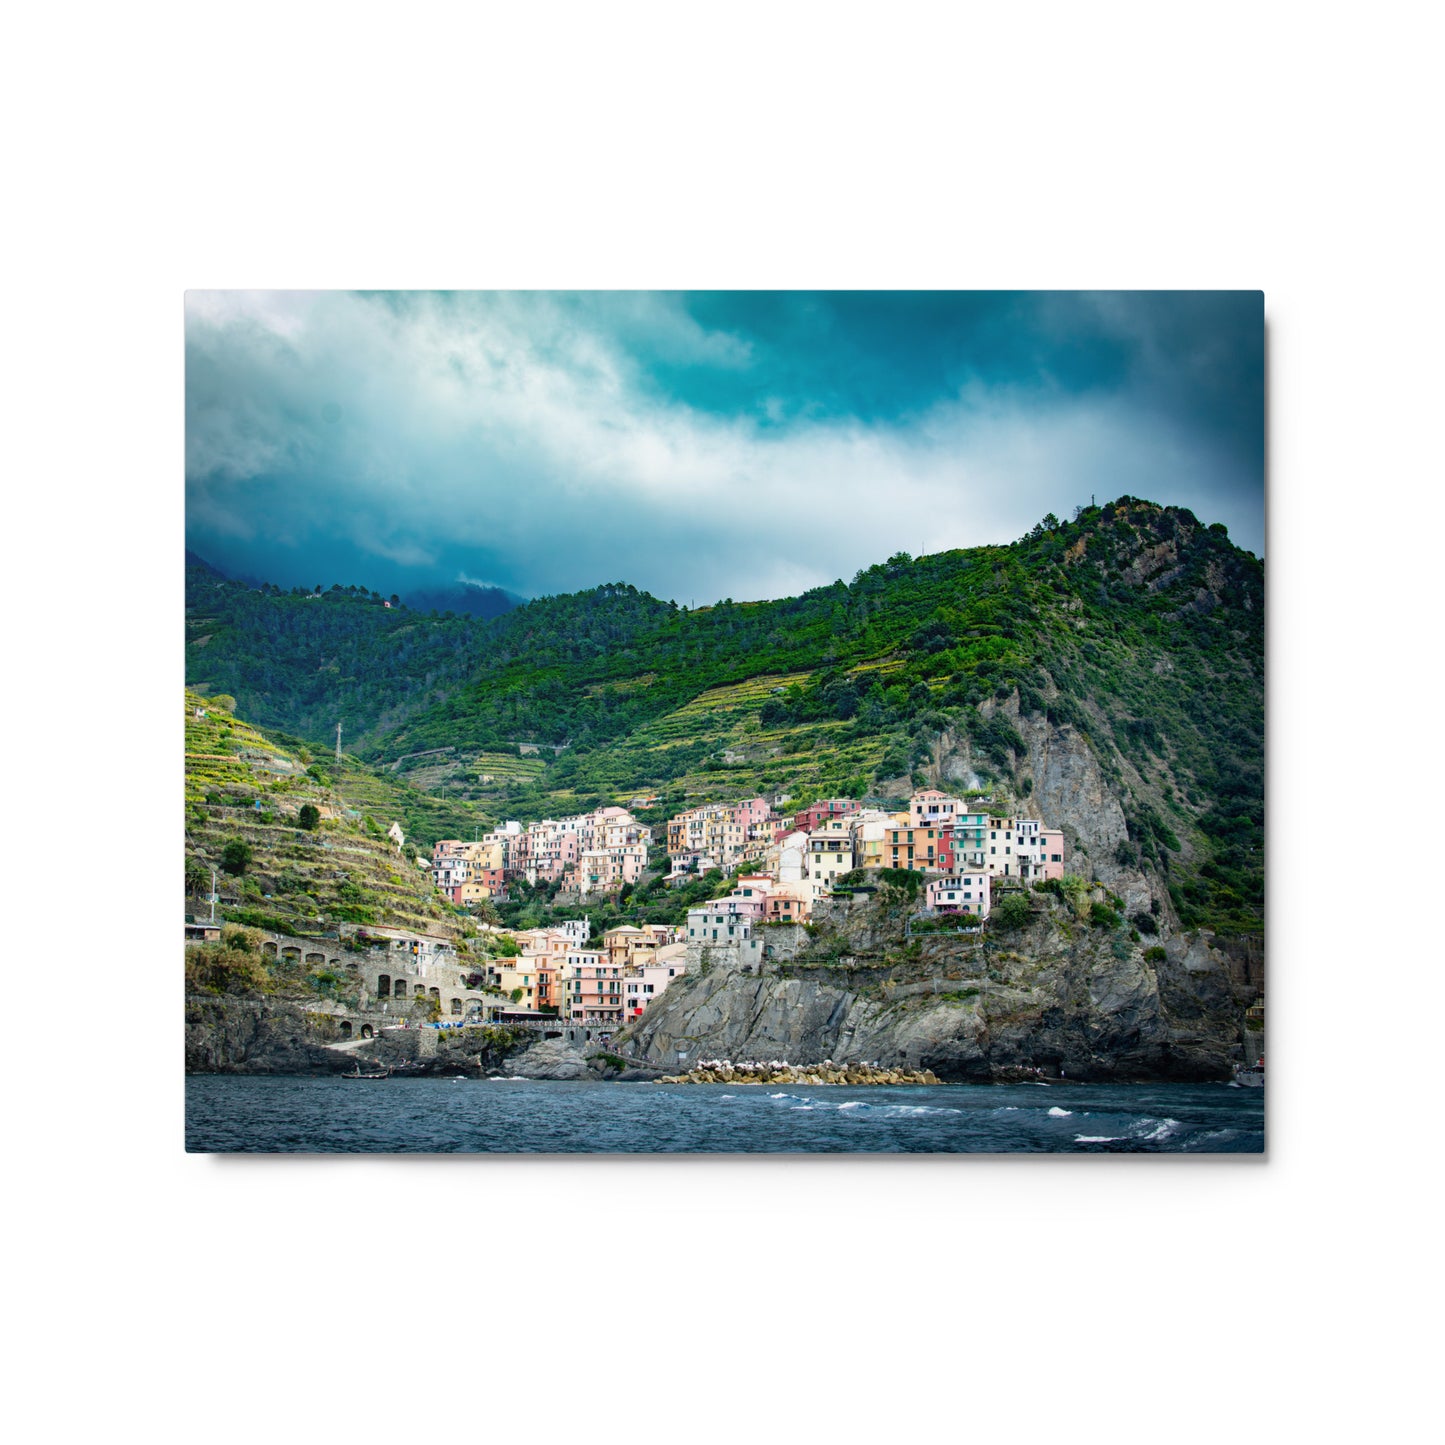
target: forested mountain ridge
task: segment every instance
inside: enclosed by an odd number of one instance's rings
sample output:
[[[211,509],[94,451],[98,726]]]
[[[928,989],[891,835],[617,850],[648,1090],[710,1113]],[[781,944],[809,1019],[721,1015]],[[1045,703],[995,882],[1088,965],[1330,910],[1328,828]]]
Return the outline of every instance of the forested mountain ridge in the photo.
[[[592,660],[667,614],[671,607],[621,584],[534,602],[494,616],[424,611],[358,586],[287,590],[267,583],[254,586],[228,578],[190,551],[186,555],[186,681],[198,691],[231,694],[244,717],[321,742],[342,722],[348,744],[366,750],[367,741],[430,703],[444,699],[476,673],[511,666],[527,655],[548,663],[572,665]]]
[[[1263,920],[1263,564],[1187,511],[1125,497],[1064,522],[1049,516],[1017,543],[890,560],[796,598],[683,610],[621,584],[534,602],[489,621],[424,617],[334,589],[315,601],[267,592],[227,598],[226,623],[202,643],[216,585],[200,577],[193,606],[188,574],[188,682],[232,694],[254,719],[323,741],[341,716],[361,755],[381,761],[445,746],[452,761],[426,783],[468,792],[484,817],[536,817],[591,802],[657,794],[656,817],[694,801],[776,789],[800,799],[831,792],[897,797],[921,781],[1003,786],[1020,798],[1064,786],[1046,773],[1067,751],[1096,771],[1121,822],[1105,835],[1075,827],[1070,846],[1094,847],[1094,871],[1130,870],[1169,898],[1180,923],[1249,931]],[[517,759],[517,743],[551,745],[539,758]]]

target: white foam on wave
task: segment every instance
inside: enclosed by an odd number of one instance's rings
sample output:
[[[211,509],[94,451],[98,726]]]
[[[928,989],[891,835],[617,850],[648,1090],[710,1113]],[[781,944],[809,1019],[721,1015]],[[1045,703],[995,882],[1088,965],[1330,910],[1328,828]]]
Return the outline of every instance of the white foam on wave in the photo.
[[[866,1109],[872,1107],[863,1101],[849,1101],[838,1106],[839,1110]]]
[[[1120,1142],[1123,1136],[1091,1136],[1079,1135],[1075,1137],[1075,1143],[1092,1143],[1115,1142]]]
[[[1073,1112],[1062,1108],[1058,1106],[1053,1106],[1047,1111],[1048,1116],[1058,1118],[1071,1117]]]
[[[963,1112],[959,1109],[942,1107],[901,1105],[888,1105],[886,1111],[893,1114],[903,1116],[917,1116],[935,1114],[957,1114]]]
[[[1142,1140],[1151,1142],[1164,1140],[1170,1138],[1179,1127],[1179,1122],[1171,1119],[1158,1120],[1146,1119],[1141,1121],[1141,1124],[1155,1123],[1156,1128],[1149,1133],[1136,1136]]]

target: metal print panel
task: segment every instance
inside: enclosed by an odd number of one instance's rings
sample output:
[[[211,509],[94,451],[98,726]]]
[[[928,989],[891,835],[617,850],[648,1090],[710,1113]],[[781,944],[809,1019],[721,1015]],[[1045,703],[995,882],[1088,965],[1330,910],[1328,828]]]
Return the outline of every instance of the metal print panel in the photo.
[[[185,935],[186,1147],[215,1152],[1261,1152],[1264,1148],[1264,325],[1261,293],[195,293],[186,299]]]

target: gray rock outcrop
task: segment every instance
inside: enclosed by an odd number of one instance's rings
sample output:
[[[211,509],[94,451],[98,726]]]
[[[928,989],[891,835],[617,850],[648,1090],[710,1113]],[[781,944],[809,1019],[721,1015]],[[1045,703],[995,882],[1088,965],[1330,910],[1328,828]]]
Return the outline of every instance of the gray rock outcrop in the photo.
[[[510,1074],[524,1078],[542,1080],[571,1080],[584,1079],[591,1076],[586,1059],[580,1050],[563,1038],[540,1041],[507,1060],[506,1068]]]
[[[887,944],[888,922],[880,908],[855,909],[792,960],[770,959],[760,973],[717,964],[682,977],[613,1043],[620,1052],[674,1070],[701,1060],[872,1063],[885,1068],[932,1069],[943,1080],[990,1080],[1033,1069],[1077,1079],[1226,1078],[1240,1053],[1245,1010],[1259,992],[1209,934],[1173,936],[1163,943],[1165,958],[1145,959],[1150,940],[1129,942],[1125,930],[1089,927],[1054,899],[1036,894],[1037,919],[1023,930],[989,936],[938,935]]]

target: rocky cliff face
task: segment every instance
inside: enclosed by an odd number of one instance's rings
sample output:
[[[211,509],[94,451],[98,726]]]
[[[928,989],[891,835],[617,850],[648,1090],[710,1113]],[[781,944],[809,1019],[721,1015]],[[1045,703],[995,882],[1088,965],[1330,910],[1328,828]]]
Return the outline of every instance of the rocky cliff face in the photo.
[[[350,1069],[356,1061],[324,1046],[336,1037],[334,1022],[325,1015],[310,1013],[297,1002],[265,997],[218,996],[187,998],[185,1021],[185,1068],[188,1073],[308,1074],[341,1072]]]
[[[1149,961],[1123,930],[1087,926],[1057,900],[1036,895],[1037,918],[1024,929],[979,940],[963,933],[903,940],[900,920],[880,904],[853,910],[846,922],[825,928],[796,959],[771,959],[758,974],[725,964],[704,967],[680,979],[614,1042],[619,1051],[661,1066],[676,1066],[680,1051],[690,1059],[876,1062],[886,1067],[932,1068],[943,1080],[989,1080],[1031,1067],[1082,1079],[1226,1078],[1240,1050],[1244,1011],[1259,991],[1207,933],[1168,938],[1163,961]]]
[[[1065,833],[1068,871],[1103,884],[1123,898],[1127,912],[1147,911],[1155,900],[1172,922],[1172,906],[1164,884],[1137,866],[1121,865],[1116,858],[1118,847],[1128,841],[1128,828],[1117,788],[1107,779],[1088,740],[1072,726],[1054,724],[1040,716],[1022,717],[1015,694],[1002,705],[989,702],[980,710],[990,717],[996,710],[1006,715],[1027,746],[1018,760],[1017,772],[1033,781],[1031,794],[1019,804],[1022,811]],[[966,736],[952,731],[944,733],[930,781],[941,787],[979,787],[979,771],[989,771],[987,762],[977,756]]]

